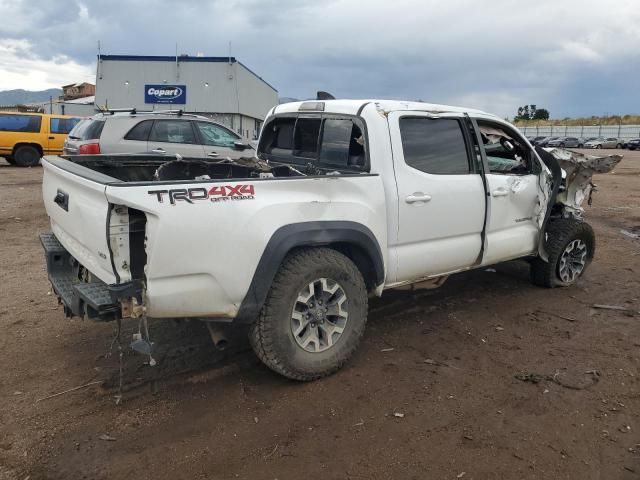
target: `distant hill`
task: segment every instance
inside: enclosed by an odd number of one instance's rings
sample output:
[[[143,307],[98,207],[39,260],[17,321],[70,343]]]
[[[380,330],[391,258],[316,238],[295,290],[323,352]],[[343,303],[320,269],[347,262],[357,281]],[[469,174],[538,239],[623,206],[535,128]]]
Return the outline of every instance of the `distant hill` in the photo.
[[[24,104],[49,101],[50,97],[56,98],[62,95],[62,90],[55,88],[39,91],[30,91],[22,89],[16,89],[12,90],[0,91],[0,106],[9,106],[19,104]]]
[[[280,97],[279,100],[279,104],[282,104],[294,102],[298,102],[299,100],[295,98],[287,97]]]

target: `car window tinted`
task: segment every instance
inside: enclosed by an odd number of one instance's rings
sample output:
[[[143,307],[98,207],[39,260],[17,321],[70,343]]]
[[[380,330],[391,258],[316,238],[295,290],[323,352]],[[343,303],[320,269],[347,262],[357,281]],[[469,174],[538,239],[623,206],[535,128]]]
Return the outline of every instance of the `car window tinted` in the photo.
[[[69,133],[69,138],[77,140],[88,140],[99,139],[105,123],[103,120],[87,119],[80,121]]]
[[[425,173],[436,174],[464,174],[470,172],[468,156],[460,123],[454,119],[438,119],[405,117],[400,119],[400,130],[405,161],[410,166]]]
[[[67,134],[78,124],[81,119],[79,118],[50,118],[50,133],[55,134]]]
[[[168,143],[172,143],[193,144],[197,143],[193,129],[190,121],[178,120],[155,120],[149,137],[149,141]]]
[[[332,166],[345,167],[362,167],[365,163],[364,138],[360,127],[354,123],[352,119],[325,119],[323,127],[319,161]]]
[[[321,118],[298,118],[295,128],[294,135],[294,144],[293,155],[301,157],[313,158],[317,158],[318,142],[321,123]]]
[[[146,120],[141,122],[136,125],[123,137],[127,140],[144,141],[148,140],[151,129],[153,122],[152,120]]]
[[[240,138],[221,126],[212,123],[204,122],[195,122],[198,129],[201,141],[204,145],[219,146],[232,148],[235,142]]]
[[[39,133],[41,126],[41,116],[35,115],[0,114],[0,131],[7,131],[31,133]]]

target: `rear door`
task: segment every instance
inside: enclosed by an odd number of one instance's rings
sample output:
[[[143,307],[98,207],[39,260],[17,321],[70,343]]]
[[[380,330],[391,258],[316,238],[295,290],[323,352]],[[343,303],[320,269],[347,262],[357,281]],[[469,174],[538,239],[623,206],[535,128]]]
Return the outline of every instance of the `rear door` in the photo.
[[[149,136],[148,145],[148,150],[153,153],[160,154],[179,154],[185,157],[192,157],[201,158],[205,157],[205,152],[203,146],[199,143],[198,136],[192,121],[188,120],[170,119],[155,119]]]
[[[43,117],[46,119],[45,123],[48,130],[47,135],[47,150],[44,154],[54,155],[58,155],[62,154],[65,139],[69,133],[81,119],[80,118],[66,117]]]
[[[419,112],[391,112],[388,117],[393,151],[393,159],[397,185],[399,225],[396,249],[398,261],[397,282],[401,283],[439,274],[447,273],[471,267],[478,261],[482,243],[482,232],[485,214],[485,193],[482,178],[476,166],[475,157],[471,149],[471,141],[462,116],[434,116]]]

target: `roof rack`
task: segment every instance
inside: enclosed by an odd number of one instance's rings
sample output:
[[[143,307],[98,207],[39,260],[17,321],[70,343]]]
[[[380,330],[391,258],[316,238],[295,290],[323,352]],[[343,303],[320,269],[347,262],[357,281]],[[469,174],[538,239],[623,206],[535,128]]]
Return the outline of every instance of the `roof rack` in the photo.
[[[114,109],[103,109],[99,112],[108,115],[113,115],[117,113],[129,113],[132,115],[140,114],[149,115],[169,115],[186,116],[198,118],[208,118],[201,115],[186,113],[181,109],[177,110],[138,110],[135,108],[118,108]]]

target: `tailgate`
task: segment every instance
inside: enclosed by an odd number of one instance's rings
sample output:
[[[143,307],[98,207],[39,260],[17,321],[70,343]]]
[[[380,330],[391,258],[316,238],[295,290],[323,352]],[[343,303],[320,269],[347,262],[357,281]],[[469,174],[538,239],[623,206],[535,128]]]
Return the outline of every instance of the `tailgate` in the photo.
[[[87,179],[62,169],[43,159],[42,164],[44,169],[43,186],[43,199],[47,213],[50,218],[51,228],[57,239],[74,258],[94,275],[107,284],[118,283],[112,266],[107,233],[109,213],[109,204],[105,195],[105,185]]]

